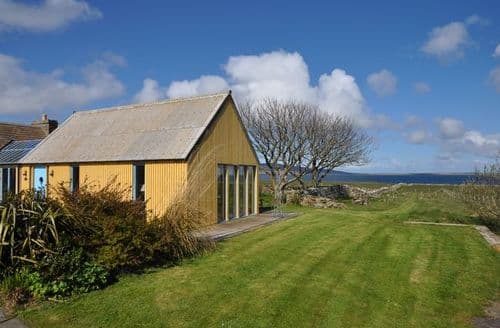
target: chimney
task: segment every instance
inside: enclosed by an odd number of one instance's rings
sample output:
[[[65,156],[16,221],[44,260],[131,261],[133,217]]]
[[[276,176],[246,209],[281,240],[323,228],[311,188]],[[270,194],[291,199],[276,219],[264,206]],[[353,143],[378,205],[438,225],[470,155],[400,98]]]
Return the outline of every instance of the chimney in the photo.
[[[32,126],[41,128],[47,136],[49,134],[58,127],[58,121],[56,120],[51,120],[49,119],[47,114],[42,114],[41,120],[37,121],[35,121],[31,124]]]

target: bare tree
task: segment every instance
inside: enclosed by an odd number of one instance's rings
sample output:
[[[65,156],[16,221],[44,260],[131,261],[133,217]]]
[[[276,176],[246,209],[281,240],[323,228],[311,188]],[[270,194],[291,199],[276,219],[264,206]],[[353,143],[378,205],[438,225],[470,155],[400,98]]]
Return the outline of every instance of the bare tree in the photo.
[[[257,151],[264,159],[266,166],[264,170],[271,178],[276,204],[280,205],[283,201],[284,192],[287,186],[294,182],[298,182],[305,187],[304,177],[309,174],[314,185],[318,186],[328,173],[340,166],[350,164],[360,164],[367,160],[372,140],[360,129],[351,120],[322,111],[316,106],[291,100],[285,101],[279,101],[275,99],[266,99],[255,104],[247,103],[240,107],[245,125],[250,133]]]
[[[261,155],[267,165],[262,169],[270,176],[274,193],[275,201],[277,205],[282,204],[284,199],[284,192],[287,186],[301,178],[300,174],[291,174],[296,168],[300,167],[307,151],[307,145],[304,121],[306,121],[308,112],[308,105],[293,101],[279,101],[275,99],[265,99],[253,104],[247,103],[240,106],[242,117],[254,143],[257,152]]]
[[[309,143],[309,157],[308,170],[310,174],[312,185],[318,187],[326,176],[336,168],[347,165],[358,165],[366,163],[372,146],[372,140],[366,133],[351,120],[340,116],[336,116],[325,112],[318,111],[309,121],[308,135],[307,139]]]

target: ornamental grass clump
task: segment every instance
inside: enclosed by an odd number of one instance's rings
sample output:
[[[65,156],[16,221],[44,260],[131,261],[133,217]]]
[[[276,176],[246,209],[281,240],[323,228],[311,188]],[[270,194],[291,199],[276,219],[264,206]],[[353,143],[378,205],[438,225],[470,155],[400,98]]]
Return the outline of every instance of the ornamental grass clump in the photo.
[[[199,230],[206,225],[207,219],[205,213],[197,208],[193,203],[188,192],[184,191],[167,209],[165,213],[161,216],[151,220],[149,224],[153,230],[157,232],[162,251],[169,261],[175,262],[185,258],[201,254],[213,248],[215,244],[211,239],[204,238],[199,235]]]
[[[58,226],[63,225],[65,219],[60,208],[54,207],[50,200],[40,199],[32,192],[23,192],[18,195],[12,196],[2,205],[0,205],[0,267],[5,270],[14,267],[28,263],[35,264],[38,260],[46,255],[54,252],[54,249],[60,241],[60,234],[58,230]]]

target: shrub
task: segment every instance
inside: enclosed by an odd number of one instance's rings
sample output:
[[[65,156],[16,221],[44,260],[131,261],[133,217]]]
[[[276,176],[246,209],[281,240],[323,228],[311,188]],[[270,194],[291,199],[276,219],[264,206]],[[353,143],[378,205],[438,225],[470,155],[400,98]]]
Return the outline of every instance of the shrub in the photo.
[[[85,184],[76,192],[71,192],[62,184],[56,187],[55,194],[59,195],[52,199],[40,199],[32,192],[23,193],[9,200],[0,210],[0,242],[0,276],[4,282],[0,289],[3,299],[10,304],[25,302],[33,297],[41,299],[50,298],[58,298],[103,288],[111,282],[115,275],[121,272],[139,271],[149,266],[175,262],[187,257],[199,254],[213,246],[213,242],[198,237],[197,232],[204,225],[205,215],[194,206],[188,193],[183,193],[168,209],[165,214],[158,218],[146,219],[145,203],[128,199],[130,190],[112,183],[97,191]]]
[[[95,192],[93,187],[86,184],[82,186],[78,192],[70,192],[66,186],[60,184],[57,189],[60,205],[64,211],[65,215],[72,218],[71,222],[73,226],[78,226],[72,233],[72,243],[93,256],[98,264],[115,273],[141,270],[147,266],[164,264],[170,261],[177,261],[184,257],[195,255],[212,246],[211,242],[198,238],[195,232],[203,226],[206,215],[192,204],[191,197],[187,191],[181,193],[162,216],[146,221],[145,202],[128,200],[131,191],[112,182],[100,190]]]
[[[110,276],[107,270],[98,264],[91,262],[81,249],[61,249],[58,253],[45,257],[36,267],[36,271],[30,274],[29,287],[30,292],[36,297],[44,298],[49,297],[59,297],[88,292],[94,290],[102,289],[109,284]]]
[[[483,222],[487,226],[496,231],[500,231],[500,162],[498,161],[490,165],[485,166],[482,171],[476,171],[474,177],[460,187],[458,198],[464,202]]]
[[[30,281],[30,271],[26,268],[22,269],[4,277],[3,278],[0,283],[0,304],[4,303],[3,306],[7,315],[13,314],[18,306],[19,305],[28,303],[31,298],[31,295],[29,291]]]
[[[65,215],[72,218],[72,226],[69,232],[73,245],[83,248],[87,253],[92,255],[99,264],[114,272],[135,270],[152,261],[152,252],[146,226],[146,214],[144,202],[129,200],[130,188],[124,188],[112,181],[103,188],[98,190],[93,185],[83,184],[77,192],[72,192],[64,185],[59,185],[56,190],[61,207],[64,211]]]

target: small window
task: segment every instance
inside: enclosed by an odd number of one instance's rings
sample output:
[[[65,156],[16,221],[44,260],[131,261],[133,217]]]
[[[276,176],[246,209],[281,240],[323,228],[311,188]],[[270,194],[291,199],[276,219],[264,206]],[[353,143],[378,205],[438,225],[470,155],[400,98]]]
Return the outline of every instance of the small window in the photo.
[[[15,194],[16,192],[17,176],[17,172],[16,168],[9,168],[8,191],[9,194]]]
[[[133,172],[133,199],[135,200],[144,201],[145,199],[145,168],[144,164],[136,164],[138,165],[134,165]]]
[[[6,199],[7,195],[16,193],[17,178],[16,175],[16,168],[3,168],[1,169],[0,170],[0,190],[2,195],[0,199]]]
[[[71,169],[71,191],[73,192],[77,192],[79,189],[80,177],[80,173],[79,166],[72,166]]]
[[[7,198],[9,185],[9,179],[8,168],[0,168],[0,201],[4,200]]]

